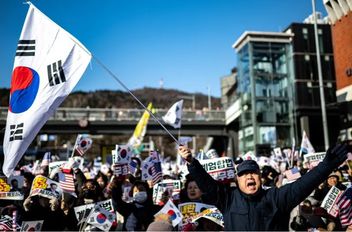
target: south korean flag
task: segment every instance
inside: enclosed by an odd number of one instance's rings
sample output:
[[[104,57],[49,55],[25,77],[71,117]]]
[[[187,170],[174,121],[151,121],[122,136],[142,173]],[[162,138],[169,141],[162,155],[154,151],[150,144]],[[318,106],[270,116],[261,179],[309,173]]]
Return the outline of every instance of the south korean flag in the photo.
[[[19,40],[16,52],[11,80],[10,98],[3,144],[4,157],[3,168],[3,173],[8,177],[10,176],[25,152],[42,127],[77,84],[85,71],[91,59],[91,54],[79,41],[36,8],[32,3],[29,3],[29,7]]]

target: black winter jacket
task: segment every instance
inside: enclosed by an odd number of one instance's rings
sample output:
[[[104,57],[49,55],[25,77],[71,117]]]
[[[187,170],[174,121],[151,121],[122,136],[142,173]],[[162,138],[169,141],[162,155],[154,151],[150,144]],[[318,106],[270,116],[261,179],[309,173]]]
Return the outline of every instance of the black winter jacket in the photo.
[[[322,162],[315,168],[294,182],[283,186],[279,188],[274,187],[266,190],[260,189],[255,196],[249,196],[241,192],[238,188],[232,187],[231,188],[216,181],[204,170],[198,160],[193,159],[192,163],[188,164],[188,169],[202,191],[207,193],[214,199],[214,203],[223,214],[224,218],[225,230],[237,230],[244,231],[253,230],[257,231],[268,230],[275,230],[288,231],[289,220],[292,209],[305,199],[316,187],[326,179],[334,167],[329,167],[329,164]]]

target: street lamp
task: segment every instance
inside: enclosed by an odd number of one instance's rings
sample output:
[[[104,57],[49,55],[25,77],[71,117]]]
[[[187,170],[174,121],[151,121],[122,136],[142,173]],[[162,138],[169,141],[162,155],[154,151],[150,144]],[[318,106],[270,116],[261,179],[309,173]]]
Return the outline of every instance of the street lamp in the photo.
[[[211,105],[211,101],[210,90],[210,86],[207,86],[208,92],[208,108],[210,112],[212,106]]]
[[[327,120],[325,104],[324,88],[323,84],[322,73],[321,63],[320,56],[320,52],[318,36],[317,21],[315,5],[315,0],[312,0],[312,4],[314,20],[314,27],[315,37],[316,51],[317,63],[319,82],[320,96],[321,100],[322,120],[323,125],[324,139],[325,149],[327,150],[329,147],[328,131],[327,124]]]

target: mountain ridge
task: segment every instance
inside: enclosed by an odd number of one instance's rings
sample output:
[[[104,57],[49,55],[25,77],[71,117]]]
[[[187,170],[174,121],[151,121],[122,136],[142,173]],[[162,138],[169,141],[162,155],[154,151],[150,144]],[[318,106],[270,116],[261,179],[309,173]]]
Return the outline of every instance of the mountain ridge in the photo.
[[[139,103],[127,92],[119,90],[115,91],[111,90],[98,90],[94,91],[76,91],[71,93],[60,106],[61,107],[81,108],[85,107],[96,108],[140,108]],[[195,109],[202,109],[208,107],[208,96],[200,93],[189,93],[173,89],[155,88],[145,87],[141,89],[131,90],[132,93],[145,105],[152,101],[154,108],[164,108],[166,109],[172,106],[178,100],[184,99],[184,108],[189,108],[190,110],[193,106],[193,95],[195,102]],[[0,106],[4,107],[8,107],[10,89],[4,88],[0,88]],[[220,98],[211,96],[211,101],[212,109],[217,109],[221,108]]]

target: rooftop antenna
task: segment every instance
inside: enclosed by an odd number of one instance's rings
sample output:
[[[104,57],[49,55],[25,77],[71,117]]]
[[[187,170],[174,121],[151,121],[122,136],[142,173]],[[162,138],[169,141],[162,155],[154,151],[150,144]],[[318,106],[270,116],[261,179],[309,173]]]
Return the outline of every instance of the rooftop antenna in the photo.
[[[160,88],[161,89],[163,89],[164,85],[164,81],[162,77],[159,82]]]

